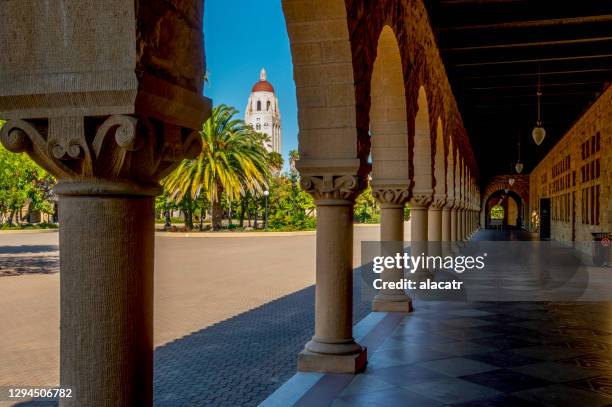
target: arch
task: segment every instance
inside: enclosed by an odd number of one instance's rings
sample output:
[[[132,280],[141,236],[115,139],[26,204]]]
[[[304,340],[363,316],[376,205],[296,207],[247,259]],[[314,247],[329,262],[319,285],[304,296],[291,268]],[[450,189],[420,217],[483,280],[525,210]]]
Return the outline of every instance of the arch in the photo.
[[[282,5],[290,41],[298,108],[299,140],[299,148],[300,160],[295,164],[303,175],[339,174],[353,174],[358,173],[364,175],[368,171],[369,139],[358,140],[355,89],[355,79],[345,0],[283,0]]]
[[[487,197],[483,208],[485,217],[484,224],[486,228],[497,227],[503,226],[505,228],[516,228],[521,227],[524,220],[523,214],[525,205],[525,202],[515,191],[502,189],[495,191]],[[492,219],[491,209],[498,205],[502,206],[503,210],[504,210],[502,223]]]
[[[437,121],[434,149],[434,195],[442,196],[446,194],[446,176],[447,168],[445,160],[444,147],[444,141],[442,119],[439,117]]]
[[[520,205],[518,205],[519,217],[522,219],[523,225],[527,225],[529,218],[529,175],[514,174],[510,175],[502,175],[496,176],[490,179],[482,191],[481,200],[481,223],[486,226],[488,209],[486,205],[492,195],[497,192],[509,188],[518,197]],[[511,177],[514,178],[515,182],[513,186],[509,187],[508,179]]]
[[[371,82],[370,123],[372,168],[372,179],[374,185],[389,184],[408,186],[410,180],[407,126],[406,100],[404,91],[403,72],[401,62],[400,50],[394,33],[390,26],[384,26],[378,39],[377,54],[373,67]]]
[[[417,112],[415,118],[415,127],[412,159],[413,158],[414,173],[413,177],[414,181],[414,191],[423,192],[431,192],[433,187],[432,178],[431,141],[429,115],[429,108],[425,89],[422,85],[418,90],[417,105]]]

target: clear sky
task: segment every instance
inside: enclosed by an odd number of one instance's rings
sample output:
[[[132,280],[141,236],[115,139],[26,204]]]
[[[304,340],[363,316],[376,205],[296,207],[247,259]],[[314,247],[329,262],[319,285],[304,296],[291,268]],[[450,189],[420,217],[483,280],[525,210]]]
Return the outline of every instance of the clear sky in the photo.
[[[205,0],[204,26],[207,69],[209,82],[205,87],[204,94],[213,100],[213,106],[223,103],[238,108],[240,117],[244,119],[244,110],[253,84],[259,80],[259,74],[262,67],[266,69],[268,81],[272,84],[279,100],[282,126],[282,154],[286,162],[290,149],[297,149],[297,108],[289,41],[280,0]]]

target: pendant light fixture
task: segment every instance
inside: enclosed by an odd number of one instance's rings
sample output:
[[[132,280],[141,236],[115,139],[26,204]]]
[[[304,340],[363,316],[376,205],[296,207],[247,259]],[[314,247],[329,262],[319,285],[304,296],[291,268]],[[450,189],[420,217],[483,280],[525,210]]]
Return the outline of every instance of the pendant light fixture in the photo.
[[[518,134],[518,159],[516,164],[515,165],[515,169],[518,175],[519,174],[522,172],[524,165],[523,167],[523,163],[521,163],[521,157],[520,138],[520,131]]]
[[[514,185],[515,181],[516,180],[512,177],[511,176],[508,180],[509,185],[512,187]]]
[[[537,121],[535,126],[532,132],[532,136],[534,141],[537,145],[541,145],[546,135],[546,131],[542,125],[541,118],[541,98],[542,94],[541,89],[541,76],[540,67],[538,64],[538,75],[537,94],[536,92],[537,100]]]

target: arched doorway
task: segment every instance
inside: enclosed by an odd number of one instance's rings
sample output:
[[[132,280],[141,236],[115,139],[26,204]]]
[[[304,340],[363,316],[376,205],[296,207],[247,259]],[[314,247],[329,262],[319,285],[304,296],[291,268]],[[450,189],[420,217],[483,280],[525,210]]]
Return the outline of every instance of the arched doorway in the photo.
[[[523,227],[524,219],[524,205],[520,196],[515,191],[498,190],[489,196],[485,204],[485,227],[490,228],[519,229]]]

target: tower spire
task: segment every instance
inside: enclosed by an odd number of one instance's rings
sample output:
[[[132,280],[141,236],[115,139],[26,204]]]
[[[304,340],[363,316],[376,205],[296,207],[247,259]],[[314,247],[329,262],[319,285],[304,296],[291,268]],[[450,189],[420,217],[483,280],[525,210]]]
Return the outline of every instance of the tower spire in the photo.
[[[265,68],[262,68],[260,72],[260,81],[266,81],[266,73]]]

